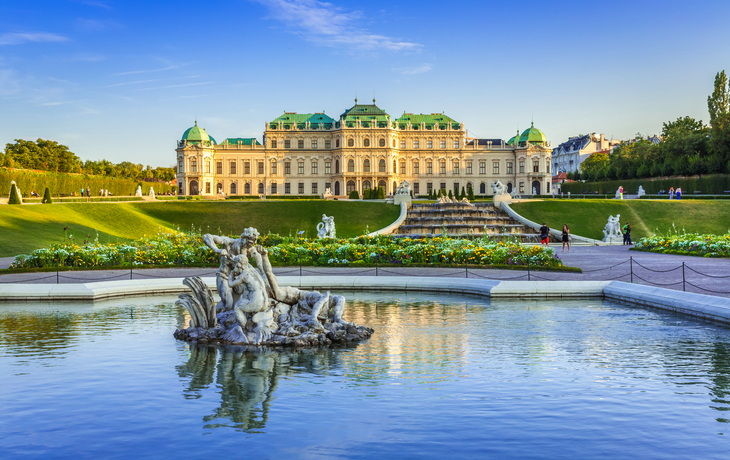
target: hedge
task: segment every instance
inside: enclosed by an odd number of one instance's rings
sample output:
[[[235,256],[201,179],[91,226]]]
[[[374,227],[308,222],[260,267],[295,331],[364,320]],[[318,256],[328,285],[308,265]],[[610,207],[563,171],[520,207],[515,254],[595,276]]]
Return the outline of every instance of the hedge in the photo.
[[[722,195],[726,191],[730,191],[730,175],[722,175],[718,174],[693,177],[682,177],[657,179],[653,178],[605,181],[599,182],[571,182],[559,184],[564,193],[578,194],[582,191],[589,195],[596,191],[600,194],[614,195],[619,186],[624,186],[624,194],[636,194],[641,184],[647,194],[656,194],[661,190],[668,192],[672,186],[675,190],[681,187],[684,196],[692,195],[694,191],[700,191],[704,194],[713,194]]]
[[[43,190],[48,186],[52,196],[69,195],[75,191],[79,195],[82,188],[90,187],[92,196],[98,195],[100,189],[106,189],[115,196],[129,196],[134,195],[137,186],[141,184],[145,196],[149,191],[149,187],[153,187],[156,194],[163,194],[173,189],[169,184],[162,182],[141,182],[131,179],[89,175],[18,169],[0,167],[0,187],[4,188],[3,195],[9,190],[9,185],[12,180],[16,182],[24,197],[30,196],[31,191]]]
[[[320,195],[267,195],[265,200],[304,200],[321,199]],[[260,200],[259,195],[234,195],[225,197],[228,200]]]

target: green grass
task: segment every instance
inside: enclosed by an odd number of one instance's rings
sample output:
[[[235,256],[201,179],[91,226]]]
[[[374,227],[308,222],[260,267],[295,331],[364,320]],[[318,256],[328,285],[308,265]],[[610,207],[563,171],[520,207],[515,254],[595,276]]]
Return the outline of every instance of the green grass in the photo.
[[[321,222],[322,214],[335,216],[337,235],[343,237],[361,236],[366,226],[372,231],[385,227],[396,220],[400,212],[400,207],[381,203],[326,201],[317,200],[290,202],[222,202],[171,201],[155,203],[82,203],[17,206],[3,205],[0,209],[0,257],[13,256],[63,241],[65,226],[78,244],[89,238],[93,240],[98,232],[100,242],[123,241],[177,228],[187,232],[193,225],[205,233],[237,234],[250,225],[256,228],[263,234],[270,232],[288,235],[304,229],[309,237],[316,236],[316,224]]]
[[[605,226],[610,215],[620,214],[621,226],[630,221],[632,229],[632,240],[636,241],[640,238],[654,234],[658,228],[661,233],[665,233],[675,225],[678,231],[683,228],[688,232],[724,234],[730,229],[730,201],[697,201],[687,202],[683,201],[615,200],[569,200],[565,199],[516,203],[511,206],[516,212],[526,218],[538,223],[546,222],[550,228],[561,229],[563,224],[567,224],[573,234],[602,240]]]

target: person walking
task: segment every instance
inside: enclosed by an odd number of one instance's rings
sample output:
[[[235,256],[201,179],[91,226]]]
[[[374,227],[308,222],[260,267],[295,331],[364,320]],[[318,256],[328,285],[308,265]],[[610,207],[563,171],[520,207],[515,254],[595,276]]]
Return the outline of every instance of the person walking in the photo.
[[[568,224],[564,224],[562,232],[562,239],[563,247],[562,252],[565,252],[566,243],[567,244],[568,250],[569,253],[570,251],[569,229],[567,225]]]
[[[546,224],[547,223],[543,223],[541,228],[540,229],[541,244],[547,246],[549,243],[549,229]]]
[[[631,231],[631,227],[629,222],[628,222],[624,225],[623,229],[624,237],[624,244],[627,245],[632,245],[630,233]]]
[[[620,186],[619,189],[620,199],[623,200],[623,186]]]
[[[682,193],[681,188],[677,188],[676,193],[676,199],[679,201],[681,199],[681,195]]]
[[[672,187],[670,187],[669,192],[669,199],[672,200],[674,195],[674,188]]]

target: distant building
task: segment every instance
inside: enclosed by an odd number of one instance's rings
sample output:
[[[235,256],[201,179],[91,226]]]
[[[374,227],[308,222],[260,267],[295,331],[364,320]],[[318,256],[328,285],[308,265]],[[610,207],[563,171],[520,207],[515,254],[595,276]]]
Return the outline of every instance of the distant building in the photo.
[[[604,134],[597,135],[594,133],[579,136],[571,137],[567,141],[554,148],[552,153],[553,175],[564,173],[580,171],[580,165],[593,153],[605,150],[610,150],[621,143],[616,140],[609,140],[605,138]]]

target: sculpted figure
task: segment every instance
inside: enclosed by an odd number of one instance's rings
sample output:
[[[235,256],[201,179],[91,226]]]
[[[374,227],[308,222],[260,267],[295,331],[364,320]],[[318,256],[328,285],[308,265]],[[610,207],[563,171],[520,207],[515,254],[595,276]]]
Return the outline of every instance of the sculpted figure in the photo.
[[[318,223],[317,228],[318,238],[335,238],[335,230],[334,217],[323,214],[322,218],[322,222]]]
[[[491,185],[493,189],[494,195],[501,195],[505,193],[505,186],[498,179],[495,183],[491,184]]]
[[[137,197],[141,197],[142,195],[142,191],[141,186],[138,186],[135,192],[135,196]]]
[[[604,241],[610,238],[616,238],[621,237],[620,224],[620,216],[618,213],[616,217],[609,216],[608,221],[603,231],[604,235]]]
[[[396,190],[396,195],[410,195],[411,191],[411,186],[409,182],[405,180],[403,180]]]
[[[254,331],[256,335],[255,343],[266,342],[279,326],[273,320],[273,313],[268,309],[269,305],[267,294],[267,287],[259,272],[249,265],[248,258],[243,255],[239,255],[234,258],[234,267],[228,278],[228,283],[231,289],[243,284],[246,288],[245,293],[234,303],[233,311],[240,326],[245,327],[249,320],[247,314],[251,314],[251,319],[255,324]]]

